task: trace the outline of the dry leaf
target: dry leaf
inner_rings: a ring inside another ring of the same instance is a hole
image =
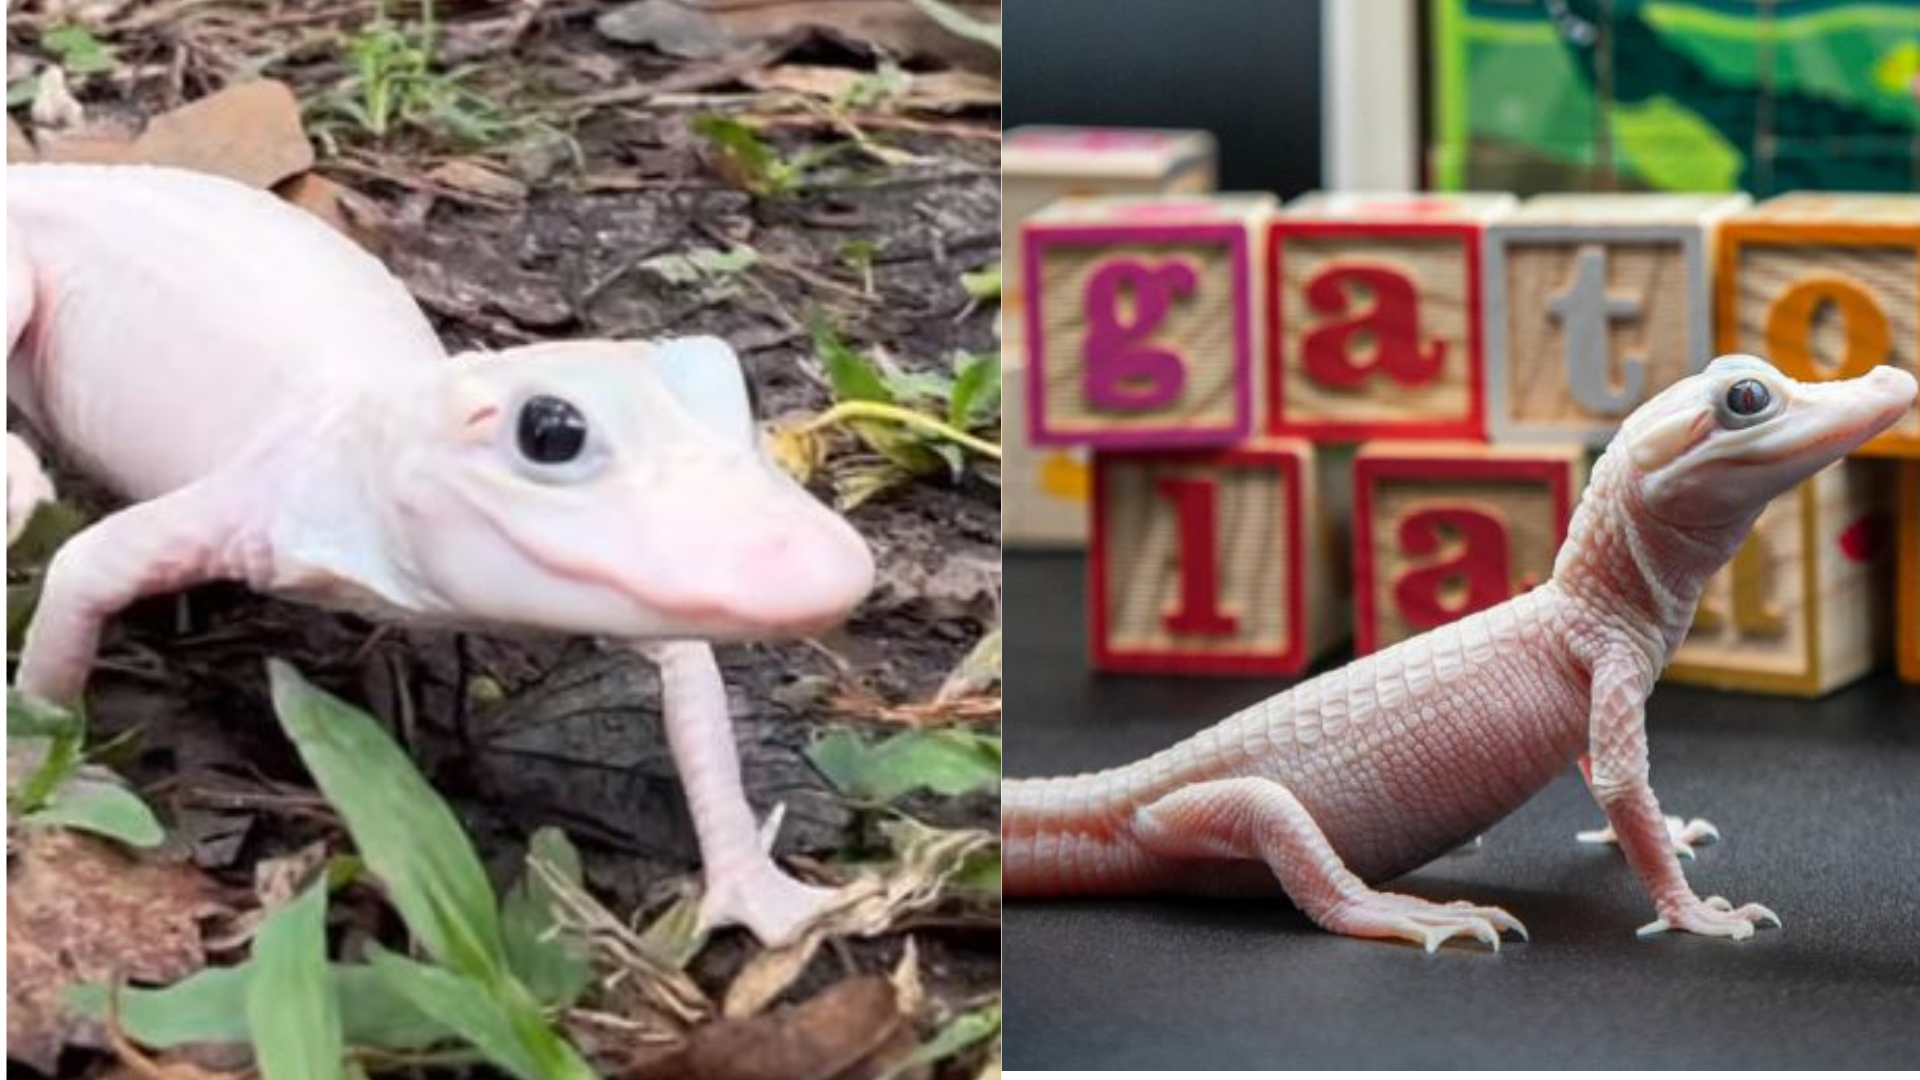
[[[9,163],[14,164],[31,162],[37,159],[37,154],[32,143],[10,114],[6,120],[7,130],[7,141],[6,156]]]
[[[59,1002],[66,987],[78,982],[108,984],[118,977],[134,983],[171,983],[192,974],[205,964],[200,921],[226,912],[216,885],[190,865],[147,862],[133,857],[111,842],[61,830],[28,830],[18,836],[9,859],[7,902],[7,1031],[9,1056],[51,1074],[63,1045],[104,1046],[104,1033],[99,1026],[66,1013]]]
[[[683,1048],[628,1072],[629,1080],[818,1080],[875,1076],[914,1047],[908,1021],[899,1009],[892,985],[882,976],[859,976],[842,981],[807,1001],[751,1018],[720,1020],[693,1030]]]
[[[897,107],[939,112],[998,106],[1001,101],[1001,84],[997,79],[974,72],[955,70],[908,74],[904,90],[890,101]],[[741,81],[751,88],[761,90],[783,90],[832,101],[845,99],[862,81],[873,78],[872,74],[851,68],[816,65],[784,64],[743,75]]]
[[[314,172],[307,172],[276,185],[275,192],[282,198],[314,214],[376,256],[384,253],[384,232],[381,212],[376,204],[347,186]]]
[[[602,35],[625,44],[650,46],[669,54],[696,60],[714,60],[750,43],[794,39],[795,32],[814,32],[852,42],[899,59],[927,58],[980,71],[998,71],[999,54],[983,45],[953,36],[905,0],[636,0],[604,13],[595,24]],[[969,15],[991,22],[998,22],[999,4],[976,2],[957,5]]]
[[[42,70],[29,111],[30,116],[38,129],[71,129],[81,127],[85,121],[84,109],[67,88],[64,72],[56,65]]]
[[[315,153],[305,134],[298,101],[286,84],[275,80],[259,80],[231,87],[154,118],[132,147],[133,160],[146,164],[174,166],[227,177],[260,188],[268,188],[312,168]]]
[[[453,191],[506,202],[520,202],[528,196],[527,186],[519,180],[470,159],[454,159],[435,167],[426,174],[427,180]]]

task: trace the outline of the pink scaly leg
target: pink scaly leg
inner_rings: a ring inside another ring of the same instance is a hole
[[[24,531],[38,506],[55,500],[55,491],[37,456],[25,441],[10,432],[6,434],[7,452],[6,466],[7,540],[9,547]]]
[[[1305,807],[1282,784],[1255,777],[1197,783],[1173,792],[1137,811],[1133,829],[1141,844],[1158,857],[1178,859],[1254,859],[1266,862],[1291,900],[1318,925],[1331,932],[1358,937],[1404,939],[1424,946],[1429,953],[1454,936],[1471,936],[1497,951],[1504,931],[1527,935],[1519,920],[1499,908],[1465,903],[1441,904],[1409,896],[1374,891],[1347,869]]]
[[[1697,858],[1696,846],[1709,842],[1717,842],[1721,837],[1720,831],[1713,823],[1701,818],[1686,819],[1676,815],[1665,815],[1664,820],[1674,853],[1683,858]],[[1577,842],[1590,844],[1618,844],[1618,839],[1612,826],[1607,825],[1600,829],[1580,831],[1575,836]],[[1578,764],[1590,791],[1592,790],[1591,756],[1583,754]]]
[[[1590,732],[1591,784],[1630,866],[1640,878],[1654,902],[1659,918],[1639,931],[1643,935],[1674,929],[1738,940],[1752,936],[1756,924],[1767,920],[1779,927],[1779,917],[1760,903],[1736,908],[1722,897],[1699,898],[1686,881],[1673,848],[1668,827],[1650,785],[1643,705],[1650,683],[1631,658],[1608,656],[1594,667]]]
[[[15,681],[19,690],[57,703],[72,704],[79,702],[94,662],[103,625],[108,618],[141,597],[172,591],[222,576],[217,551],[235,533],[230,501],[203,484],[126,508],[95,523],[65,542],[47,568],[39,601],[26,633]]]
[[[780,870],[762,845],[758,827],[743,788],[739,759],[722,679],[709,646],[701,642],[677,642],[648,646],[643,650],[660,668],[669,742],[693,818],[704,867],[705,888],[701,917],[708,926],[742,924],[764,944],[775,947],[795,939],[829,902],[834,893],[800,883]]]

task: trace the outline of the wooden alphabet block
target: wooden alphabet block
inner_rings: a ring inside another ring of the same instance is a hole
[[[1079,447],[1036,447],[1027,440],[1025,396],[1027,378],[1023,364],[1003,365],[1002,423],[1003,461],[1000,478],[1003,546],[1007,548],[1084,548],[1087,539],[1092,476],[1086,450]]]
[[[1710,269],[1716,225],[1751,203],[1746,195],[1584,194],[1534,197],[1489,228],[1486,266],[1490,431],[1495,442],[1577,441],[1601,446],[1633,409],[1676,380],[1704,368],[1712,357]]]
[[[1488,223],[1515,205],[1511,195],[1380,195],[1315,193],[1289,204],[1269,225],[1266,280],[1268,432],[1327,441],[1354,441],[1381,436],[1478,439],[1485,429],[1481,315],[1481,244]]]
[[[1899,520],[1896,539],[1897,587],[1898,591],[1896,646],[1900,676],[1907,681],[1920,682],[1920,462],[1904,463],[1897,497]]]
[[[1774,198],[1728,220],[1723,231],[1716,303],[1721,352],[1745,352],[1765,357],[1792,377],[1805,381],[1856,377],[1882,363],[1920,374],[1920,195],[1852,195],[1796,193]],[[1907,417],[1866,444],[1859,453],[1870,456],[1920,457],[1920,409],[1918,405]]]
[[[1170,674],[1299,674],[1329,641],[1331,629],[1322,595],[1327,575],[1313,568],[1318,551],[1313,448],[1302,440],[1265,439],[1230,450],[1095,454],[1093,529],[1090,551],[1090,628],[1094,666],[1105,670]]]
[[[1769,505],[1729,564],[1705,587],[1693,626],[1663,678],[1676,683],[1801,696],[1819,696],[1862,675],[1885,655],[1891,600],[1893,480],[1889,463],[1855,458],[1834,465]]]
[[[1037,446],[1084,445],[1106,448],[1226,446],[1253,433],[1257,336],[1252,277],[1263,225],[1275,203],[1270,195],[1229,195],[1207,198],[1069,200],[1053,204],[1026,223],[1024,235],[1027,280],[1035,283],[1027,312],[1029,433]]]
[[[1003,137],[1001,160],[1003,274],[1000,314],[1008,326],[1023,328],[1026,308],[1019,227],[1030,215],[1060,198],[1168,193],[1205,194],[1214,191],[1217,154],[1212,136],[1203,131],[1118,128],[1027,126],[1008,130]],[[1014,361],[1024,355],[1023,335],[1015,332],[1004,342],[1003,360]]]
[[[1504,601],[1548,581],[1586,474],[1585,456],[1580,446],[1496,447],[1467,443],[1379,442],[1362,445],[1354,465],[1355,648],[1364,655]]]

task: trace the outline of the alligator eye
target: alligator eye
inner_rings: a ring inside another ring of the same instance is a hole
[[[1754,379],[1743,379],[1733,384],[1728,390],[1726,397],[1726,407],[1734,416],[1747,417],[1754,416],[1766,410],[1771,404],[1771,394],[1764,384]]]
[[[585,446],[588,430],[587,421],[581,412],[569,402],[556,397],[540,395],[528,399],[521,407],[517,429],[517,443],[520,453],[530,462],[545,465],[565,464],[577,458]]]

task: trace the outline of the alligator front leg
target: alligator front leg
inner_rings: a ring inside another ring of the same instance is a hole
[[[1663,815],[1669,840],[1676,855],[1689,859],[1697,857],[1696,846],[1709,842],[1717,842],[1721,837],[1720,831],[1713,823],[1701,818],[1686,819],[1675,815]],[[1619,843],[1613,826],[1607,825],[1600,829],[1576,832],[1575,839],[1581,843],[1606,845]],[[1583,754],[1579,761],[1580,771],[1591,793],[1593,781],[1590,755]]]
[[[724,684],[709,646],[701,642],[676,642],[647,646],[643,650],[660,668],[668,739],[693,818],[706,880],[701,920],[708,926],[742,924],[765,945],[776,946],[794,940],[830,901],[834,893],[798,882],[781,871],[761,843],[759,829],[744,791],[737,748],[727,708]]]
[[[1699,898],[1687,883],[1676,856],[1666,822],[1650,784],[1643,704],[1652,682],[1628,656],[1605,657],[1594,669],[1590,726],[1591,784],[1630,866],[1641,879],[1655,906],[1659,918],[1639,930],[1642,935],[1675,929],[1739,940],[1752,936],[1755,925],[1765,920],[1780,926],[1779,917],[1760,903],[1736,907],[1720,897]]]
[[[1305,807],[1281,783],[1255,777],[1196,783],[1173,792],[1135,812],[1135,836],[1150,853],[1163,858],[1257,860],[1267,864],[1292,902],[1323,929],[1348,936],[1405,939],[1432,951],[1454,936],[1472,937],[1497,951],[1504,931],[1527,935],[1520,921],[1500,908],[1460,902],[1447,904],[1373,890],[1348,869]]]
[[[55,499],[55,492],[37,456],[24,440],[9,431],[6,436],[7,449],[6,468],[7,539],[9,547],[22,534],[38,507]]]
[[[204,482],[112,514],[71,537],[49,562],[36,608],[26,633],[14,685],[23,692],[62,704],[77,704],[82,697],[106,619],[140,598],[176,590],[227,575],[217,556],[236,531],[235,503]]]

